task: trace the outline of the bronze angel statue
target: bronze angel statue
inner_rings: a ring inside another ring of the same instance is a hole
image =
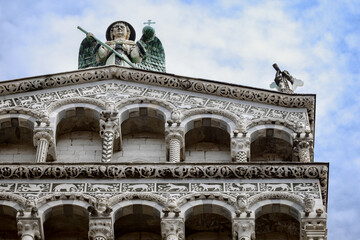
[[[143,28],[141,39],[135,43],[136,33],[133,27],[128,23],[124,21],[116,21],[107,28],[106,35],[106,40],[105,44],[96,38],[93,34],[86,31],[79,27],[77,27],[87,35],[80,45],[78,67],[79,69],[114,64],[126,67],[131,67],[149,70],[164,72],[166,71],[165,64],[165,53],[161,41],[156,37],[154,28],[150,26],[151,21],[148,21],[148,25]]]

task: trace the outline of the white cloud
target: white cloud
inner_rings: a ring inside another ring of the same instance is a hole
[[[358,176],[347,176],[346,172],[352,170],[351,164],[359,165],[359,160],[351,161],[357,153],[352,147],[358,147],[359,131],[358,123],[360,118],[359,109],[360,101],[357,97],[359,90],[359,76],[350,71],[357,69],[360,61],[352,58],[351,51],[360,55],[359,33],[357,25],[346,20],[352,16],[359,16],[359,1],[320,1],[302,8],[303,1],[240,1],[230,0],[213,2],[207,5],[196,3],[184,3],[175,0],[165,1],[126,0],[120,1],[112,0],[92,1],[78,1],[77,12],[66,10],[73,8],[68,1],[51,8],[49,1],[40,1],[32,6],[25,5],[26,1],[3,1],[0,11],[0,80],[67,71],[76,70],[79,45],[85,35],[75,28],[79,25],[103,39],[107,26],[115,20],[126,20],[134,26],[139,39],[144,20],[151,19],[156,22],[155,27],[157,35],[161,40],[166,51],[168,72],[186,76],[203,78],[269,89],[269,85],[273,80],[275,72],[271,65],[276,62],[282,69],[286,69],[295,77],[305,81],[305,86],[297,91],[301,93],[317,93],[316,154],[317,160],[333,162],[330,171],[339,187],[342,181],[360,181]],[[333,202],[329,209],[334,212],[329,219],[329,228],[336,228],[337,221],[333,219],[345,213],[353,220],[352,208]],[[341,239],[343,232],[356,232],[348,226],[344,231],[330,231],[333,239]],[[341,187],[335,189],[330,185],[332,196],[345,194],[350,189]],[[343,166],[342,162],[352,162]]]

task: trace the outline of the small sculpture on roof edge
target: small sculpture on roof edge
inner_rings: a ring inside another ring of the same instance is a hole
[[[275,88],[279,91],[285,93],[290,93],[290,94],[294,93],[295,89],[300,86],[304,85],[303,81],[295,78],[291,75],[289,73],[287,70],[281,71],[277,64],[275,63],[274,62],[273,66],[276,71],[274,82],[270,84],[270,88]]]
[[[149,20],[143,24],[147,24],[142,31],[142,36],[139,41],[135,42],[136,36],[136,32],[132,25],[124,21],[117,21],[113,23],[107,28],[106,35],[106,41],[104,44],[91,33],[86,31],[80,27],[77,27],[86,34],[86,38],[81,43],[79,51],[78,69],[114,64],[126,67],[130,67],[163,72],[166,72],[165,63],[165,53],[161,41],[156,37],[154,28],[149,25],[154,23]]]

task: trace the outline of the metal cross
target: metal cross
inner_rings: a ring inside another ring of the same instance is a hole
[[[151,24],[155,24],[155,22],[153,22],[150,20],[149,20],[146,22],[143,23],[150,26]]]

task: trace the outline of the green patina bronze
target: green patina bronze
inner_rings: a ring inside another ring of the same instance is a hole
[[[134,41],[136,35],[134,30],[131,25],[125,22],[129,27],[128,29],[131,33],[129,43],[130,47],[137,48],[141,56],[141,61],[118,49],[119,45],[121,48],[123,44],[117,45],[115,49],[111,48],[108,44],[102,42],[90,33],[79,27],[77,28],[88,35],[81,43],[79,51],[78,68],[80,69],[99,66],[106,65],[106,61],[100,61],[97,57],[97,51],[99,51],[99,46],[103,46],[117,56],[121,60],[114,63],[117,64],[121,61],[126,62],[127,66],[129,67],[162,72],[166,72],[165,59],[165,53],[161,41],[156,37],[154,28],[149,25],[156,23],[149,20],[143,24],[147,25],[142,29],[142,36],[140,40],[135,43]],[[107,40],[109,40],[109,30],[116,22],[109,26],[107,33]]]

